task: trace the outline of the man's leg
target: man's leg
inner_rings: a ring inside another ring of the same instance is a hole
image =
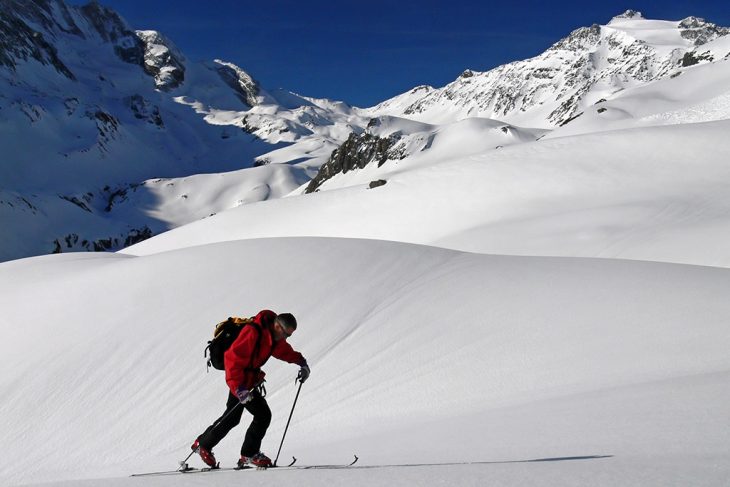
[[[243,411],[238,398],[229,392],[228,400],[226,404],[226,411],[198,437],[199,445],[211,451],[227,434],[232,428],[239,424]]]
[[[260,451],[261,444],[271,421],[271,411],[265,399],[258,391],[254,391],[253,399],[244,406],[253,415],[253,419],[246,433],[244,441],[241,450],[241,456],[251,457]]]

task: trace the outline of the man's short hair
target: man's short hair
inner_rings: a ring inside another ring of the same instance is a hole
[[[297,330],[297,322],[294,316],[290,313],[283,313],[277,315],[276,319],[281,325],[289,330]]]

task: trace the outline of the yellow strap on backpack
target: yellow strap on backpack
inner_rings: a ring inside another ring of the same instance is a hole
[[[239,326],[243,326],[253,322],[253,318],[228,317],[230,318],[217,324],[214,330],[214,339],[223,331],[225,325],[229,323]]]

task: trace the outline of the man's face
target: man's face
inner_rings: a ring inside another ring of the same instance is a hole
[[[274,341],[279,341],[287,338],[291,336],[294,330],[290,330],[285,327],[277,320],[275,320],[273,330],[272,336]]]

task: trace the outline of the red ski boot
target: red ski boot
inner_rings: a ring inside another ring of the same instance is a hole
[[[200,446],[198,438],[192,445],[191,449],[199,454],[204,463],[208,465],[209,467],[214,468],[217,466],[217,462],[212,452],[204,447]]]
[[[271,459],[261,452],[259,452],[254,455],[249,457],[242,455],[238,462],[238,468],[245,468],[253,466],[254,467],[263,469],[271,467],[272,463]]]

